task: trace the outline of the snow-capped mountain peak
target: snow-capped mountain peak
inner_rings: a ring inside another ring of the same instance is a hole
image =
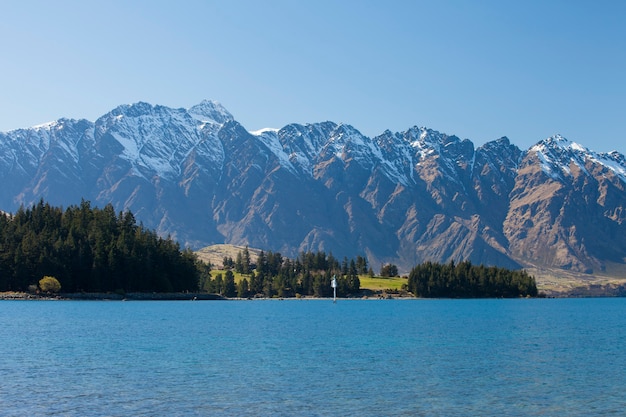
[[[570,166],[572,162],[585,172],[585,160],[587,152],[585,148],[577,144],[558,134],[541,141],[529,149],[529,153],[535,153],[545,174],[555,180],[562,180],[564,176],[572,175]]]
[[[529,153],[535,153],[541,164],[541,168],[547,175],[556,180],[562,180],[564,176],[571,176],[571,164],[575,164],[585,174],[590,175],[586,167],[587,161],[592,161],[602,165],[619,177],[624,182],[626,182],[626,161],[623,155],[615,151],[608,153],[599,153],[592,151],[585,147],[558,134],[541,141],[529,149]]]
[[[135,175],[149,177],[156,175],[169,178],[180,174],[183,162],[191,151],[197,148],[200,143],[207,140],[216,146],[211,152],[217,164],[221,164],[223,153],[220,146],[213,136],[224,122],[232,120],[232,116],[218,102],[204,101],[188,110],[151,105],[143,102],[120,106],[98,119],[95,124],[95,138],[105,135],[114,139],[121,147],[120,156],[131,163]]]
[[[440,153],[442,147],[447,136],[435,130],[429,129],[425,127],[419,127],[415,126],[408,130],[404,135],[405,140],[416,150],[420,158],[422,158],[433,153]]]
[[[210,100],[203,100],[202,102],[189,108],[187,111],[191,116],[200,121],[206,123],[213,123],[222,125],[227,122],[234,120],[232,114],[218,102]]]
[[[51,130],[57,126],[58,126],[62,119],[61,119],[57,121],[52,121],[44,123],[39,124],[32,127],[33,130]]]
[[[588,153],[591,152],[585,147],[564,137],[559,134],[550,137],[539,143],[543,143],[547,146],[555,149],[570,150],[568,151]]]

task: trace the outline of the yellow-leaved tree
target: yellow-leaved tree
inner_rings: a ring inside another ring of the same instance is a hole
[[[61,284],[55,277],[49,276],[44,276],[39,282],[39,286],[41,291],[49,293],[55,293],[59,292],[61,288]]]

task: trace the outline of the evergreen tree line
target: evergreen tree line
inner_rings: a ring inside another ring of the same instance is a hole
[[[211,275],[211,265],[201,262],[190,249],[181,250],[179,244],[169,238],[163,239],[154,232],[138,225],[131,212],[116,212],[110,203],[102,209],[92,208],[88,200],[66,209],[52,207],[42,201],[30,208],[20,208],[14,216],[0,215],[0,291],[24,291],[47,275],[58,278],[64,292],[180,292],[201,290],[229,297],[277,296],[282,297],[307,296],[332,297],[331,281],[334,275],[338,281],[337,296],[343,297],[360,292],[359,275],[374,275],[365,258],[357,255],[356,260],[345,257],[340,261],[331,254],[323,252],[301,252],[296,259],[290,259],[271,251],[261,251],[254,262],[247,247],[238,253],[235,261],[229,258],[224,259],[225,271]],[[467,262],[442,264],[427,262],[413,268],[408,277],[407,290],[418,297],[451,297],[456,298],[537,296],[536,280],[524,271],[513,271],[497,267],[475,266]],[[380,275],[394,276],[398,273],[395,265],[384,265]],[[236,283],[233,271],[243,275]]]
[[[0,215],[0,291],[25,291],[45,276],[55,276],[60,282],[64,292],[171,292],[196,291],[202,271],[201,265],[191,250],[180,250],[179,244],[169,238],[163,239],[154,232],[138,225],[132,213],[126,212],[115,213],[113,206],[109,204],[102,209],[92,208],[88,201],[82,201],[79,206],[71,206],[66,209],[52,207],[42,200],[31,208],[20,208],[14,216]]]
[[[224,258],[224,267],[231,268],[244,276],[235,284],[234,275],[231,269],[227,269],[224,274],[218,272],[214,277],[204,275],[203,290],[221,294],[228,297],[251,297],[259,295],[267,297],[285,297],[306,296],[327,297],[332,296],[331,280],[335,275],[338,284],[337,295],[343,297],[356,293],[360,290],[360,281],[358,275],[368,272],[366,259],[358,255],[357,260],[348,260],[346,256],[341,263],[331,254],[320,251],[316,253],[310,252],[303,252],[294,260],[284,257],[279,253],[261,251],[254,262],[252,261],[247,247],[238,253],[235,261],[229,258]]]
[[[407,287],[416,297],[473,298],[510,298],[514,297],[537,296],[537,289],[535,279],[524,270],[510,270],[498,267],[474,266],[468,260],[457,264],[453,262],[442,264],[427,262],[413,268],[409,274]]]

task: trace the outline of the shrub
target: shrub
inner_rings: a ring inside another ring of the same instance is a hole
[[[59,281],[54,277],[49,276],[45,276],[39,281],[39,285],[40,289],[44,292],[47,292],[56,293],[60,291],[61,287],[61,285]]]

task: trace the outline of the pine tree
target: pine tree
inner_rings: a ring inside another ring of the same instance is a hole
[[[237,291],[235,283],[233,271],[227,270],[225,274],[225,276],[223,286],[223,295],[226,297],[233,297],[235,296]]]

